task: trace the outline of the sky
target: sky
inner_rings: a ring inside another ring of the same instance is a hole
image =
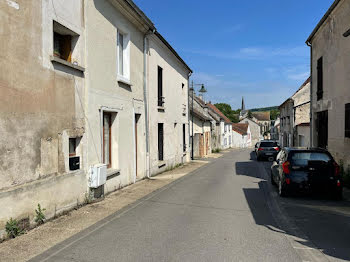
[[[196,84],[204,84],[208,92],[205,95],[205,99],[214,103],[229,103],[233,109],[240,108],[243,96],[247,108],[253,108],[279,105],[294,93],[310,75],[310,50],[305,41],[331,5],[334,0],[252,0],[248,1],[228,0],[214,1],[200,0],[133,0],[153,22],[158,30],[179,54],[194,72],[191,78]]]

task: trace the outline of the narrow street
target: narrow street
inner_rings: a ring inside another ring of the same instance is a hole
[[[322,199],[302,198],[279,199],[275,190],[270,184],[267,174],[270,162],[256,162],[250,149],[240,151],[236,150],[230,152],[199,169],[193,174],[180,179],[148,196],[56,246],[31,261],[327,261],[341,259],[350,259],[349,220],[350,211],[348,201],[337,202]],[[322,249],[324,253],[317,250]]]

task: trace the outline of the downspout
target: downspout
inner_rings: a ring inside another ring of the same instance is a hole
[[[148,47],[147,45],[148,35],[152,34],[156,31],[154,28],[153,30],[149,30],[144,36],[143,45],[143,65],[144,69],[143,76],[143,87],[145,111],[145,115],[146,143],[146,172],[147,178],[150,178],[150,158],[149,127],[149,121],[148,106],[147,91],[148,93],[147,86],[147,74],[148,70],[147,65],[147,53]]]
[[[188,140],[188,145],[190,145],[191,130],[190,129],[190,118],[191,112],[190,105],[189,101],[190,103],[190,80],[189,80],[192,74],[190,71],[188,75],[188,81],[187,79],[188,85],[187,83],[188,99],[188,115],[187,113],[188,119],[188,135],[189,133]],[[190,146],[186,147],[189,149]],[[191,161],[192,159],[192,154],[191,156]],[[188,149],[187,152],[190,152]],[[191,149],[192,151],[192,147],[191,145]]]
[[[312,147],[314,146],[313,139],[313,114],[312,110],[313,106],[313,100],[312,96],[313,92],[313,80],[312,82],[313,76],[313,69],[312,65],[313,59],[312,45],[310,42],[306,42],[307,46],[311,47],[310,48],[310,145],[308,146]]]

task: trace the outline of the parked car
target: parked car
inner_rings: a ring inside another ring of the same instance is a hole
[[[332,156],[327,150],[318,148],[285,148],[280,151],[271,167],[271,180],[272,184],[277,185],[279,194],[281,196],[287,196],[288,194],[301,191],[306,192],[321,192],[330,193],[335,199],[341,199],[343,190],[340,172],[340,168]]]
[[[280,149],[278,142],[271,140],[263,140],[259,142],[258,142],[255,147],[256,147],[255,152],[256,152],[257,160],[258,161],[262,160],[263,159],[275,160],[278,153],[279,153]]]

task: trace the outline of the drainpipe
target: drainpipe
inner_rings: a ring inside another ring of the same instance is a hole
[[[190,107],[189,101],[190,103],[190,80],[189,80],[192,74],[191,71],[188,75],[188,81],[187,79],[188,85],[187,84],[188,98],[188,115],[187,113],[188,117],[188,135],[189,133],[188,139],[189,137],[188,144],[188,149],[189,147],[191,134],[190,125],[190,116],[191,112]],[[192,159],[192,154],[191,156],[191,161]],[[192,147],[191,145],[191,149],[192,151]],[[193,140],[193,137],[192,138]]]
[[[152,29],[147,32],[144,36],[143,47],[143,65],[144,69],[143,76],[143,87],[145,111],[145,119],[146,139],[146,174],[149,179],[150,177],[150,154],[149,135],[149,117],[148,110],[147,89],[147,74],[148,70],[147,65],[147,51],[148,47],[147,45],[148,35],[155,33],[156,29]]]
[[[312,147],[314,146],[313,139],[313,114],[312,110],[313,106],[313,100],[312,96],[313,92],[313,83],[312,78],[313,80],[313,73],[312,75],[313,69],[312,65],[313,59],[312,45],[310,42],[306,42],[307,46],[311,47],[310,48],[310,85],[310,145],[308,146]]]

